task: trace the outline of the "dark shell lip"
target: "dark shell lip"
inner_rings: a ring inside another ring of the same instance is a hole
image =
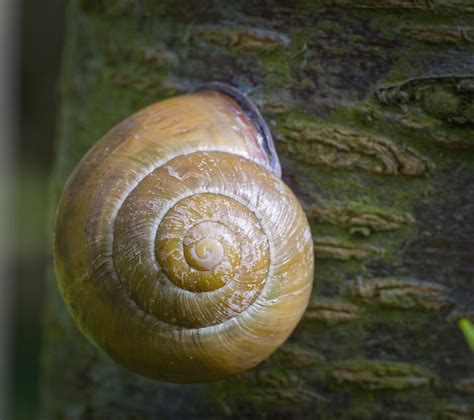
[[[220,82],[210,82],[199,87],[196,91],[212,90],[217,91],[226,95],[233,99],[242,109],[246,115],[252,122],[256,129],[259,146],[264,152],[268,159],[270,168],[280,179],[282,174],[280,162],[277,154],[271,133],[264,119],[255,103],[241,91],[232,85]]]

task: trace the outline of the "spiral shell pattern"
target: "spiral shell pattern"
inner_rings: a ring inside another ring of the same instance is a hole
[[[200,382],[222,378],[255,366],[275,350],[290,334],[302,316],[311,290],[313,263],[311,235],[303,211],[291,191],[268,166],[255,148],[251,123],[232,100],[214,92],[183,96],[155,104],[124,121],[104,137],[86,156],[68,181],[59,206],[56,225],[55,262],[61,290],[79,327],[97,345],[126,367],[143,375],[174,382]]]

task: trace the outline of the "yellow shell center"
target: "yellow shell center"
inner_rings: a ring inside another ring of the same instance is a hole
[[[211,270],[222,261],[224,254],[224,248],[220,241],[214,238],[207,237],[195,242],[185,243],[184,250],[185,259],[190,266],[201,271],[207,271]]]
[[[219,194],[203,193],[184,198],[177,202],[163,217],[157,231],[155,246],[156,254],[159,265],[170,281],[180,288],[193,292],[209,292],[214,291],[224,286],[233,280],[238,280],[242,274],[242,247],[248,248],[246,234],[253,235],[253,214],[243,206],[231,198]]]

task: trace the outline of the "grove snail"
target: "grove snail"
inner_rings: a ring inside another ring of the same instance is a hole
[[[54,248],[55,268],[61,292],[80,330],[96,345],[120,364],[137,373],[164,381],[183,383],[205,382],[220,379],[256,366],[284,342],[301,319],[311,293],[313,274],[312,238],[304,212],[292,192],[280,179],[281,170],[269,130],[254,104],[235,88],[222,84],[211,84],[200,90],[152,104],[121,122],[95,144],[78,165],[65,185],[56,215]]]

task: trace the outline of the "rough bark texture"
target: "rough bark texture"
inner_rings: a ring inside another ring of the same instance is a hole
[[[41,418],[50,419],[169,419],[174,418],[291,419],[380,419],[470,419],[474,414],[474,360],[455,322],[461,317],[474,319],[474,7],[471,0],[344,0],[220,2],[216,1],[72,0],[62,83],[62,104],[54,188],[54,204],[69,173],[90,146],[118,121],[147,104],[188,90],[211,80],[228,82],[247,90],[260,106],[276,138],[286,180],[305,206],[313,230],[316,260],[314,296],[304,319],[288,342],[268,360],[250,372],[221,382],[193,386],[159,383],[136,376],[114,365],[79,334],[64,306],[51,273],[45,327]]]

